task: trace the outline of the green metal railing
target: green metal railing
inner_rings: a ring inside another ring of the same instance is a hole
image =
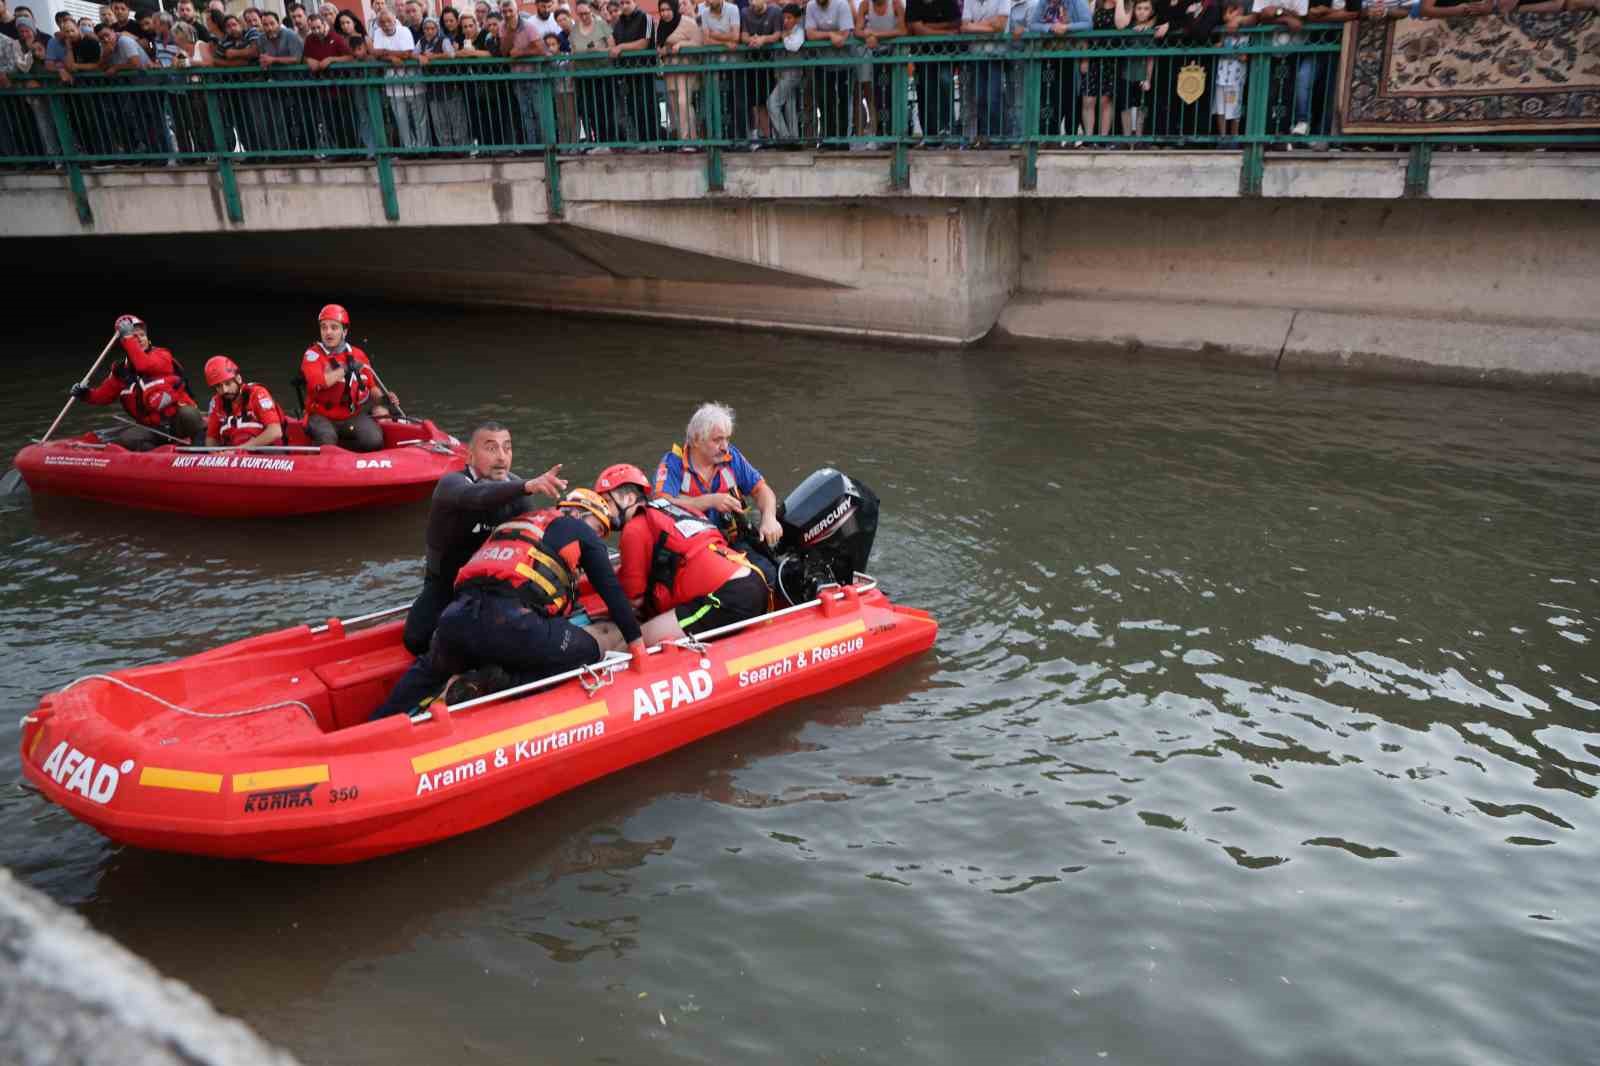
[[[1451,143],[1598,146],[1600,133],[1345,136],[1337,130],[1338,27],[1311,27],[1297,36],[1262,28],[1200,42],[1156,41],[1146,32],[1089,31],[1055,35],[901,37],[870,50],[858,39],[841,48],[813,41],[802,50],[697,48],[666,56],[653,51],[515,59],[442,58],[426,64],[345,63],[315,74],[305,67],[160,69],[117,75],[78,75],[67,85],[47,71],[13,76],[11,89],[0,90],[0,168],[64,167],[83,222],[92,222],[84,168],[171,165],[215,166],[229,219],[243,221],[235,169],[242,163],[373,159],[388,218],[399,219],[393,163],[438,156],[537,156],[544,162],[551,211],[561,212],[560,156],[583,152],[676,150],[704,153],[708,190],[722,190],[725,153],[757,147],[886,150],[892,186],[909,185],[911,150],[999,147],[1018,152],[1022,188],[1035,188],[1039,152],[1065,147],[1128,148],[1179,146],[1238,149],[1241,194],[1260,194],[1267,149],[1352,145],[1408,150],[1407,190],[1425,192],[1433,146]],[[1237,117],[1219,123],[1216,109]]]

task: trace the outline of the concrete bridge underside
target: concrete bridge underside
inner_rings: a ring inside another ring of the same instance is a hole
[[[998,328],[1038,339],[1101,341],[1254,359],[1282,366],[1369,366],[1442,377],[1522,376],[1600,382],[1600,304],[1590,295],[1600,267],[1600,160],[1569,156],[1465,154],[1435,162],[1428,197],[1406,196],[1404,157],[1274,158],[1260,199],[1238,197],[1238,160],[1223,153],[1071,153],[1041,158],[1037,190],[1019,189],[1016,164],[999,153],[944,154],[915,164],[909,189],[891,189],[882,158],[796,154],[730,158],[726,192],[707,193],[702,160],[690,157],[591,157],[561,163],[559,213],[553,211],[542,160],[439,162],[396,166],[399,221],[387,220],[370,164],[240,170],[241,221],[231,222],[211,170],[90,173],[91,225],[81,223],[60,174],[9,175],[0,179],[1,252],[65,274],[89,255],[174,277],[296,290],[329,284],[374,295],[849,333],[905,340],[967,344]]]

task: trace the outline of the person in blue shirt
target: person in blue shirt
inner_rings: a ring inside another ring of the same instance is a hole
[[[674,446],[661,458],[654,480],[654,494],[707,515],[725,534],[733,550],[747,552],[765,574],[771,564],[757,546],[737,533],[736,517],[746,510],[747,500],[755,504],[760,516],[755,535],[767,547],[776,546],[783,532],[776,516],[777,498],[759,471],[731,443],[734,426],[734,411],[720,403],[704,403],[693,413],[687,425],[684,444]],[[776,573],[769,573],[769,585]]]

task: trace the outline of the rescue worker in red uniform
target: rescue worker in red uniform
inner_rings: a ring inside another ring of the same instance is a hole
[[[398,397],[384,391],[365,351],[348,343],[349,314],[342,305],[328,304],[318,314],[320,341],[307,348],[300,368],[306,385],[306,431],[313,444],[329,445],[338,444],[354,452],[378,451],[385,445],[382,430],[375,419],[391,417],[391,408],[398,407]]]
[[[207,414],[206,445],[243,448],[273,445],[283,440],[283,416],[267,389],[261,384],[244,382],[237,365],[228,356],[219,354],[208,360],[204,368],[206,383],[215,391]]]
[[[601,660],[606,652],[628,647],[637,666],[643,666],[646,654],[639,623],[617,579],[603,539],[618,519],[609,501],[588,489],[573,489],[555,506],[501,523],[455,576],[456,597],[438,618],[428,652],[417,660],[371,718],[409,712],[441,698],[451,705],[513,685],[523,684]],[[578,626],[569,619],[577,603],[579,573],[585,574],[608,608],[610,621]]]
[[[633,604],[642,608],[644,639],[653,644],[724,626],[766,613],[769,606],[768,588],[762,575],[743,555],[730,549],[722,532],[702,513],[663,497],[649,498],[650,483],[640,469],[627,463],[608,467],[596,481],[595,491],[608,495],[622,517],[620,579],[624,592]]]
[[[145,451],[181,437],[181,443],[203,444],[206,424],[188,388],[183,368],[168,349],[150,346],[146,323],[131,314],[117,318],[116,328],[125,357],[114,363],[107,377],[92,389],[80,383],[71,387],[73,397],[95,405],[108,405],[119,401],[130,417],[140,425],[101,435],[132,451]]]

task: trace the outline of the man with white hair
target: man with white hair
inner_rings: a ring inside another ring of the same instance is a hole
[[[687,424],[684,444],[676,444],[660,460],[654,479],[654,493],[682,506],[704,513],[724,532],[733,550],[746,552],[772,584],[776,577],[764,555],[739,535],[735,519],[745,511],[746,499],[753,500],[761,515],[756,535],[769,547],[777,544],[783,532],[776,516],[777,498],[760,473],[731,442],[734,428],[734,410],[720,403],[708,402],[696,409]]]

